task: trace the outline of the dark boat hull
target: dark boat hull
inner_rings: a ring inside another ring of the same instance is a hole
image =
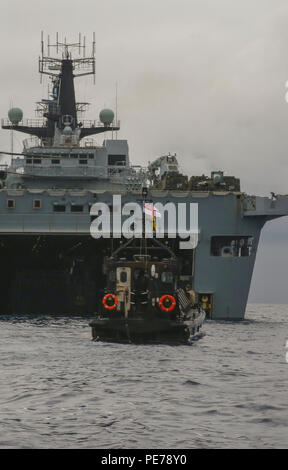
[[[89,323],[92,329],[92,338],[96,341],[144,344],[185,344],[198,333],[205,319],[205,312],[200,312],[197,316],[185,319],[180,321],[156,318],[147,320],[142,318],[109,318],[100,316]]]

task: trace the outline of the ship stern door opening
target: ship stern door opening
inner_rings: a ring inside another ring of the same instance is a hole
[[[131,267],[117,267],[116,272],[116,292],[118,299],[117,311],[125,311],[125,317],[127,317],[130,310],[131,304]]]
[[[198,293],[198,303],[201,308],[205,311],[207,320],[208,319],[212,319],[213,317],[213,294],[211,293]]]

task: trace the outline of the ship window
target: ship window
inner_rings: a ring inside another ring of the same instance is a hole
[[[77,204],[72,204],[71,207],[71,212],[83,212],[83,205]]]
[[[65,212],[66,210],[66,206],[62,204],[54,203],[53,207],[53,211],[56,212]]]
[[[126,162],[126,155],[108,155],[108,165],[111,166],[124,166]]]
[[[244,235],[246,236],[216,236],[211,238],[211,256],[228,257],[247,257],[251,255],[252,251],[253,241],[253,237]]]
[[[87,166],[87,159],[83,160],[85,159],[80,159],[79,162],[79,164],[86,164]]]
[[[120,282],[123,283],[127,282],[127,273],[126,271],[122,271],[120,274]]]
[[[53,164],[60,164],[60,159],[52,159],[51,162]]]
[[[94,158],[94,154],[93,153],[89,153],[91,154],[88,154],[89,159],[93,159]]]
[[[41,207],[41,200],[35,199],[33,202],[33,208],[36,209],[40,209]]]
[[[170,285],[173,281],[173,274],[172,272],[164,271],[163,273],[162,271],[161,278],[161,282],[164,283],[170,283]]]
[[[34,158],[33,160],[33,164],[41,164],[42,160],[38,158]]]
[[[30,158],[28,159],[26,159],[26,164],[32,164],[32,159]]]
[[[15,200],[9,199],[7,201],[7,208],[10,209],[14,209],[15,207]]]
[[[71,154],[71,158],[78,158],[78,154]]]

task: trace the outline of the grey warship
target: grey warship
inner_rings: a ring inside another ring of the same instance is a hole
[[[40,119],[23,121],[23,112],[18,108],[9,109],[8,119],[2,119],[2,129],[29,134],[29,138],[23,141],[23,153],[1,151],[2,155],[11,155],[11,162],[0,167],[0,251],[2,267],[0,289],[1,301],[0,314],[17,314],[92,315],[100,309],[107,280],[107,258],[125,241],[120,237],[108,236],[96,239],[91,234],[91,225],[97,216],[93,211],[94,203],[102,203],[119,212],[122,221],[128,216],[113,204],[116,195],[121,198],[122,204],[133,202],[137,203],[142,199],[143,188],[147,188],[147,199],[153,204],[198,205],[198,244],[190,249],[180,249],[180,236],[170,237],[166,231],[163,242],[176,255],[178,265],[180,286],[190,285],[195,293],[198,304],[205,312],[208,319],[243,320],[245,312],[261,229],[267,221],[288,215],[288,196],[273,194],[271,198],[248,195],[241,191],[239,178],[225,175],[224,171],[216,169],[209,175],[183,175],[180,171],[177,156],[171,154],[160,156],[144,168],[131,164],[127,140],[118,139],[120,123],[109,108],[102,110],[99,115],[100,120],[82,120],[81,113],[88,104],[76,102],[74,82],[76,78],[89,74],[95,76],[95,37],[92,42],[92,51],[88,56],[85,41],[80,36],[78,42],[71,44],[58,41],[58,34],[55,42],[45,47],[42,36],[39,70],[41,76],[48,75],[50,82],[49,96],[36,104]],[[95,142],[92,137],[105,132],[103,143]]]

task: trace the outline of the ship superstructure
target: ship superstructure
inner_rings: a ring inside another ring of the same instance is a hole
[[[219,319],[243,319],[261,230],[267,220],[288,215],[288,200],[286,196],[259,197],[247,195],[241,191],[239,179],[215,170],[210,176],[184,175],[180,172],[177,156],[169,154],[158,157],[145,168],[131,164],[127,140],[118,139],[120,123],[109,108],[101,111],[98,120],[89,121],[81,119],[81,111],[85,110],[88,103],[78,103],[75,96],[74,81],[76,77],[90,74],[95,77],[95,41],[93,37],[91,55],[86,56],[86,41],[80,37],[78,43],[59,42],[58,35],[54,44],[48,43],[47,53],[42,38],[39,73],[50,77],[50,94],[36,105],[42,119],[23,121],[23,112],[18,108],[12,108],[8,114],[9,120],[2,119],[2,128],[31,135],[24,142],[23,153],[2,152],[11,155],[11,164],[0,166],[0,250],[2,266],[1,301],[0,313],[90,314],[95,312],[102,297],[106,276],[104,259],[124,241],[120,237],[94,238],[90,234],[91,223],[95,217],[91,208],[97,202],[105,203],[111,210],[111,221],[117,211],[123,221],[127,216],[121,208],[113,205],[115,195],[121,196],[122,204],[141,201],[143,189],[147,190],[147,200],[152,204],[187,204],[198,204],[198,246],[181,251],[179,235],[171,238],[165,231],[165,243],[176,253],[180,269],[180,280],[191,285],[208,318]],[[103,144],[96,143],[91,136],[105,133]]]

